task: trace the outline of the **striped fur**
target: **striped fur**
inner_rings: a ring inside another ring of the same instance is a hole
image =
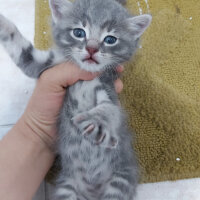
[[[133,17],[116,1],[112,0],[77,0],[73,3],[67,0],[50,0],[50,4],[52,12],[52,27],[54,39],[57,47],[48,51],[42,51],[35,49],[31,43],[24,38],[13,24],[0,14],[0,42],[5,48],[18,67],[29,77],[38,78],[43,71],[61,62],[71,60],[78,64],[81,68],[90,71],[104,71],[99,77],[89,82],[79,81],[68,89],[58,123],[59,131],[59,137],[57,147],[57,151],[61,158],[61,171],[56,180],[56,191],[54,199],[65,200],[133,200],[135,195],[138,177],[138,171],[136,158],[132,146],[132,139],[126,124],[126,118],[122,108],[119,106],[117,94],[115,93],[114,82],[118,76],[115,69],[118,64],[126,61],[131,58],[137,47],[139,38],[150,23],[152,17],[148,15]],[[88,44],[99,47],[94,55],[99,64],[87,63],[83,61],[84,56],[88,55],[86,48]],[[72,30],[77,27],[85,30],[86,35],[86,39],[74,38]],[[114,35],[117,39],[117,44],[108,46],[104,42],[104,38],[109,35]],[[121,4],[126,1],[120,0]]]

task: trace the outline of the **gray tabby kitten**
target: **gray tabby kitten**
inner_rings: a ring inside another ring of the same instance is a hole
[[[0,15],[0,41],[15,62],[24,73],[30,77],[38,78],[43,71],[61,62],[71,60],[79,65],[83,69],[92,72],[102,72],[101,76],[91,81],[80,81],[68,88],[64,104],[60,115],[60,119],[58,123],[59,129],[58,152],[61,158],[62,170],[56,182],[57,190],[54,199],[65,200],[133,200],[135,194],[138,177],[138,172],[136,159],[132,147],[131,135],[128,130],[123,112],[118,103],[118,99],[114,89],[114,81],[117,76],[115,69],[119,64],[129,60],[135,51],[138,45],[138,40],[152,20],[150,15],[131,16],[128,12],[120,3],[125,3],[125,0],[76,0],[72,3],[68,0],[49,0],[52,13],[52,27],[54,39],[56,47],[48,51],[42,51],[35,49],[31,43],[24,38],[13,24]]]

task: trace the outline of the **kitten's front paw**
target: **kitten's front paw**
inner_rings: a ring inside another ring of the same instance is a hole
[[[79,114],[72,118],[72,120],[74,124],[80,131],[83,136],[90,140],[94,144],[103,146],[106,148],[114,148],[116,147],[118,143],[118,139],[117,138],[112,135],[114,135],[113,132],[109,126],[108,122],[104,119],[99,116],[95,116],[91,114],[89,113],[91,112],[85,112],[80,114]]]
[[[13,38],[16,31],[16,28],[14,24],[12,23],[2,15],[0,13],[0,41],[2,41],[3,42]]]

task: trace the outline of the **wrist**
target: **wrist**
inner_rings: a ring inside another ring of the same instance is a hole
[[[15,126],[14,128],[16,131],[16,132],[20,134],[31,143],[34,145],[36,145],[45,151],[49,151],[49,153],[53,153],[54,145],[54,141],[51,137],[44,133],[42,129],[39,128],[39,126],[37,126],[37,122],[33,122],[35,121],[31,119],[31,121],[29,118],[25,113],[19,120]]]

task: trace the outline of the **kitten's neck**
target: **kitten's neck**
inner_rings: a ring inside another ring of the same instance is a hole
[[[120,76],[117,70],[116,71],[116,67],[112,67],[114,68],[107,69],[101,73],[101,75],[99,77],[102,82],[104,82],[108,84],[113,84],[115,80],[117,80],[119,77]]]

